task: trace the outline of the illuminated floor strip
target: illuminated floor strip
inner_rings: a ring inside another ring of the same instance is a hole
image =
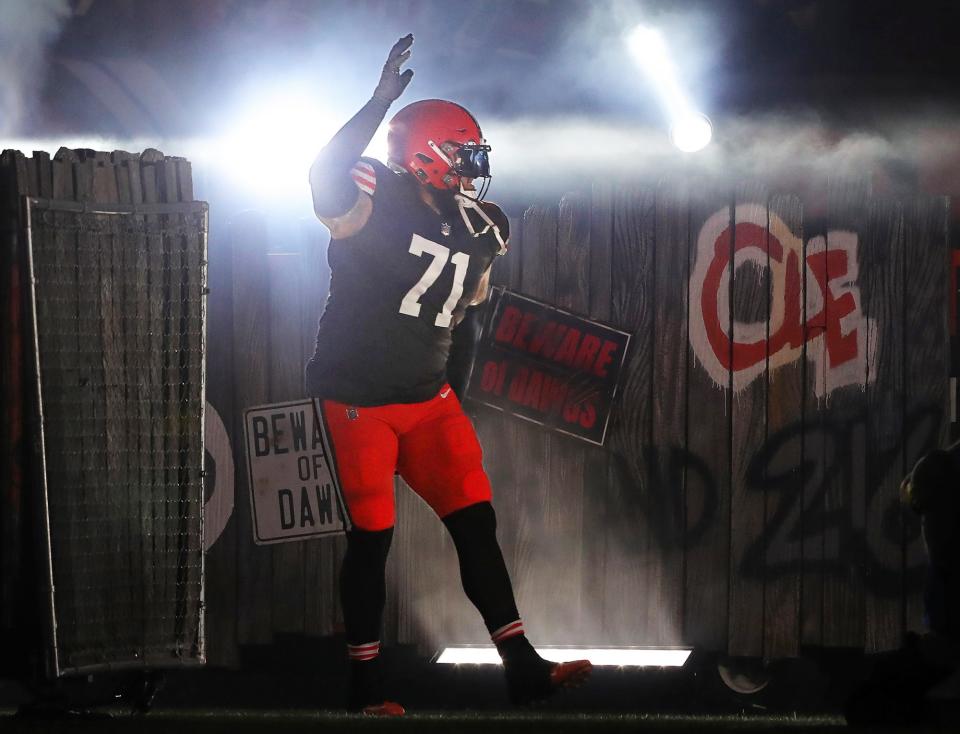
[[[555,662],[562,662],[581,659],[589,659],[595,666],[666,667],[682,667],[691,653],[691,649],[631,648],[580,648],[538,647],[537,651],[543,658]],[[443,664],[501,664],[500,658],[494,646],[446,647],[435,662]]]

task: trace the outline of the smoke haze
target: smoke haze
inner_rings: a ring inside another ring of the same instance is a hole
[[[0,5],[2,20],[0,27],[0,134],[7,134],[16,129],[32,102],[36,100],[42,85],[44,60],[49,45],[55,41],[71,13],[68,0],[1,0]]]

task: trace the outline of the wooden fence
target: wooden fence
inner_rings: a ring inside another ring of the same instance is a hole
[[[835,185],[816,214],[805,213],[801,199],[742,184],[736,188],[698,184],[604,185],[564,197],[559,205],[530,207],[512,226],[511,251],[494,266],[495,283],[628,331],[633,338],[605,447],[597,447],[471,403],[495,495],[500,537],[530,635],[537,643],[647,645],[689,643],[737,655],[776,657],[797,655],[803,646],[896,648],[905,629],[921,627],[922,547],[917,523],[897,502],[898,482],[921,453],[945,440],[949,429],[947,216],[944,199],[893,201],[874,199],[862,185]],[[335,580],[345,544],[341,537],[257,547],[253,542],[241,420],[244,408],[303,397],[302,368],[310,353],[327,286],[326,232],[316,220],[304,221],[297,235],[274,236],[261,215],[248,211],[218,231],[216,211],[209,247],[207,387],[206,620],[208,661],[235,666],[246,646],[273,644],[280,635],[320,637],[342,630]],[[397,486],[398,526],[390,559],[385,643],[415,643],[424,652],[444,643],[485,641],[485,630],[460,589],[455,553],[442,525],[406,487]],[[102,167],[95,156],[75,161],[34,157],[41,162],[22,172],[40,187],[85,185]],[[157,162],[158,195],[190,200],[186,163]],[[20,532],[15,515],[4,513],[4,532]],[[113,171],[133,171],[134,164],[120,155]],[[5,542],[3,568],[15,562]],[[57,177],[58,166],[74,176]]]
[[[530,208],[512,227],[511,252],[495,264],[495,283],[632,332],[633,342],[606,445],[602,449],[477,405],[468,404],[485,449],[485,464],[493,484],[501,539],[528,630],[536,643],[695,644],[737,655],[774,657],[796,655],[803,646],[896,648],[905,629],[921,627],[922,550],[917,523],[897,504],[898,482],[920,454],[945,440],[949,426],[947,221],[945,200],[883,201],[871,198],[863,186],[832,186],[823,212],[806,217],[800,199],[749,187],[663,186],[602,186],[565,197],[558,206]],[[212,239],[208,397],[232,435],[237,476],[233,517],[208,554],[208,632],[211,661],[235,663],[238,645],[269,644],[277,634],[327,635],[341,629],[335,581],[344,542],[338,538],[256,548],[251,541],[249,501],[240,441],[242,408],[302,396],[301,366],[313,350],[314,329],[326,290],[325,232],[317,222],[305,222],[297,242],[274,243],[258,215],[248,212]],[[460,590],[455,554],[444,529],[411,491],[398,484],[398,525],[390,561],[385,641],[417,644],[424,652],[444,643],[485,641],[482,625]]]

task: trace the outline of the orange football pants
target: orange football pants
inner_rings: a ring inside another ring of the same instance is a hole
[[[361,530],[376,531],[393,527],[395,520],[394,476],[397,472],[418,495],[442,518],[455,511],[476,503],[491,500],[491,486],[482,465],[482,451],[473,426],[450,387],[446,385],[434,398],[420,403],[357,407],[325,399],[321,403],[343,494],[353,525]]]

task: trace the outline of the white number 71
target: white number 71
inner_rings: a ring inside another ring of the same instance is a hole
[[[409,252],[419,257],[425,252],[432,256],[432,260],[421,278],[407,293],[402,300],[399,310],[401,314],[419,318],[421,307],[420,298],[430,288],[440,275],[449,258],[455,267],[452,289],[441,310],[435,320],[435,326],[446,327],[451,324],[453,308],[462,295],[464,281],[469,261],[469,254],[462,252],[456,252],[451,259],[449,248],[427,239],[417,234],[413,234]]]

